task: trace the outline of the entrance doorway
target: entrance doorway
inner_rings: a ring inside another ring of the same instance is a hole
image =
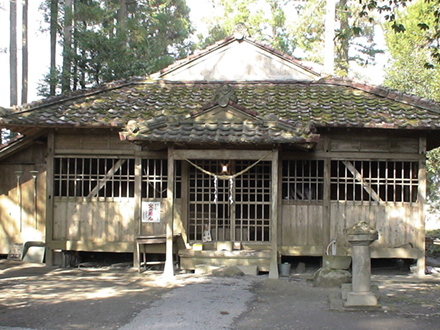
[[[202,241],[204,232],[208,230],[213,241],[270,242],[271,174],[271,161],[262,161],[253,166],[256,161],[250,160],[223,161],[217,160],[199,160],[193,162],[202,170],[190,165],[189,176],[189,211],[188,232],[190,241]],[[232,176],[227,179],[216,178],[210,174]],[[243,171],[243,173],[235,177],[232,175]]]

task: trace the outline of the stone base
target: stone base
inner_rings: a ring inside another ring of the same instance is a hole
[[[351,256],[347,256],[329,255],[324,255],[323,258],[323,268],[338,269],[342,269],[344,270],[349,269],[352,260]]]
[[[341,287],[341,284],[346,283],[351,283],[351,273],[346,270],[338,270],[326,268],[320,268],[314,275],[313,282],[314,287]]]
[[[378,307],[379,305],[377,297],[371,292],[350,292],[347,296],[347,300],[344,305],[346,307],[362,307],[366,306],[371,307]]]

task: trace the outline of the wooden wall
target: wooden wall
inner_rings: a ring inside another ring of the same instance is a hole
[[[320,132],[322,138],[314,152],[283,151],[280,159],[324,159],[327,165],[333,160],[389,160],[418,161],[421,169],[419,180],[420,197],[418,203],[377,203],[330,201],[328,191],[323,202],[307,203],[285,200],[280,201],[278,228],[278,242],[280,253],[284,255],[322,255],[331,238],[337,238],[340,253],[349,253],[350,246],[344,239],[343,230],[359,221],[366,221],[379,230],[379,240],[373,244],[377,256],[392,256],[397,247],[405,246],[406,255],[416,255],[407,248],[410,244],[420,251],[424,246],[424,223],[423,216],[425,145],[424,138],[415,133],[408,132],[400,134],[387,130],[380,134],[355,130],[327,130]],[[140,224],[140,199],[131,198],[101,202],[98,198],[87,201],[80,198],[69,198],[63,197],[54,199],[47,204],[54,209],[47,218],[51,220],[49,243],[52,248],[98,251],[132,252],[134,236],[140,233],[147,235],[161,235],[165,233],[165,224]],[[10,244],[16,242],[21,243],[26,240],[45,240],[46,200],[46,158],[48,147],[43,142],[0,161],[0,237],[0,253],[8,253]],[[81,156],[104,155],[127,157],[154,157],[133,144],[119,141],[117,131],[72,129],[67,131],[55,131],[53,141],[53,155]],[[181,233],[186,243],[186,196],[175,203],[175,231]],[[38,170],[37,223],[34,218],[34,188],[30,170]],[[22,170],[23,174],[20,181],[22,213],[20,222],[16,170]],[[163,214],[167,204],[163,202]]]
[[[419,192],[418,201],[414,203],[392,202],[330,201],[330,194],[327,190],[323,202],[307,203],[285,200],[281,200],[281,218],[279,222],[278,235],[280,253],[284,255],[323,255],[327,246],[332,238],[337,238],[338,254],[349,254],[352,246],[346,241],[343,230],[361,221],[365,221],[374,227],[379,231],[379,239],[372,246],[372,256],[377,257],[389,257],[418,258],[424,249],[424,219],[423,208],[426,185],[425,178],[425,139],[416,132],[395,133],[389,130],[370,132],[353,129],[351,130],[326,130],[321,132],[321,141],[314,153],[294,153],[284,152],[281,156],[285,159],[325,159],[328,165],[332,160],[414,161],[419,163]],[[326,189],[330,189],[329,173],[327,170]]]
[[[45,160],[46,148],[45,144],[41,142],[33,145],[10,156],[0,162],[0,254],[8,254],[11,244],[18,243],[23,243],[27,241],[45,241],[46,195],[46,167]],[[31,171],[39,171],[34,186],[34,181]],[[23,171],[17,186],[17,180],[16,171]]]

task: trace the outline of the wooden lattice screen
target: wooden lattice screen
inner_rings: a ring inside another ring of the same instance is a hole
[[[56,157],[54,165],[54,195],[62,197],[84,197],[89,198],[93,197],[116,198],[127,198],[134,197],[134,184],[135,180],[134,159],[101,158],[95,157],[91,158],[63,157]]]
[[[257,242],[262,241],[269,241],[270,227],[270,184],[271,162],[261,162],[233,180],[233,186],[229,180],[218,180],[216,185],[213,177],[194,168],[190,167],[189,230],[189,239],[195,241],[202,240],[204,230],[209,229],[213,240],[221,241],[225,240]],[[195,161],[198,166],[212,173],[221,174],[223,162],[214,160]],[[233,174],[246,169],[254,161],[231,161],[228,165],[229,172]]]
[[[104,157],[78,157],[56,156],[54,164],[54,195],[57,197],[83,197],[87,198],[100,197],[107,199],[124,198],[130,198],[134,197],[135,177],[135,160]],[[142,185],[141,190],[142,198],[149,199],[162,199],[167,197],[167,159],[142,159]],[[176,161],[175,188],[176,198],[180,198],[181,190],[181,161]]]
[[[324,160],[286,160],[282,162],[282,193],[283,199],[311,202],[316,201],[322,201],[324,194]]]
[[[418,162],[402,161],[332,161],[331,166],[331,199],[341,201],[365,201],[388,202],[416,202],[418,193]]]

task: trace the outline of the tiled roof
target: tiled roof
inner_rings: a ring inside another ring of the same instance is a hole
[[[312,122],[318,127],[365,127],[413,129],[440,129],[440,109],[438,104],[422,99],[377,87],[371,87],[342,80],[333,79],[305,83],[297,82],[228,82],[235,91],[238,105],[261,116],[275,114],[281,119],[293,125],[303,126]],[[160,116],[187,116],[213,103],[213,96],[220,83],[194,82],[171,82],[136,80],[121,82],[108,86],[44,100],[3,115],[0,119],[0,126],[25,129],[30,126],[49,127],[124,127],[129,120],[143,121]]]

